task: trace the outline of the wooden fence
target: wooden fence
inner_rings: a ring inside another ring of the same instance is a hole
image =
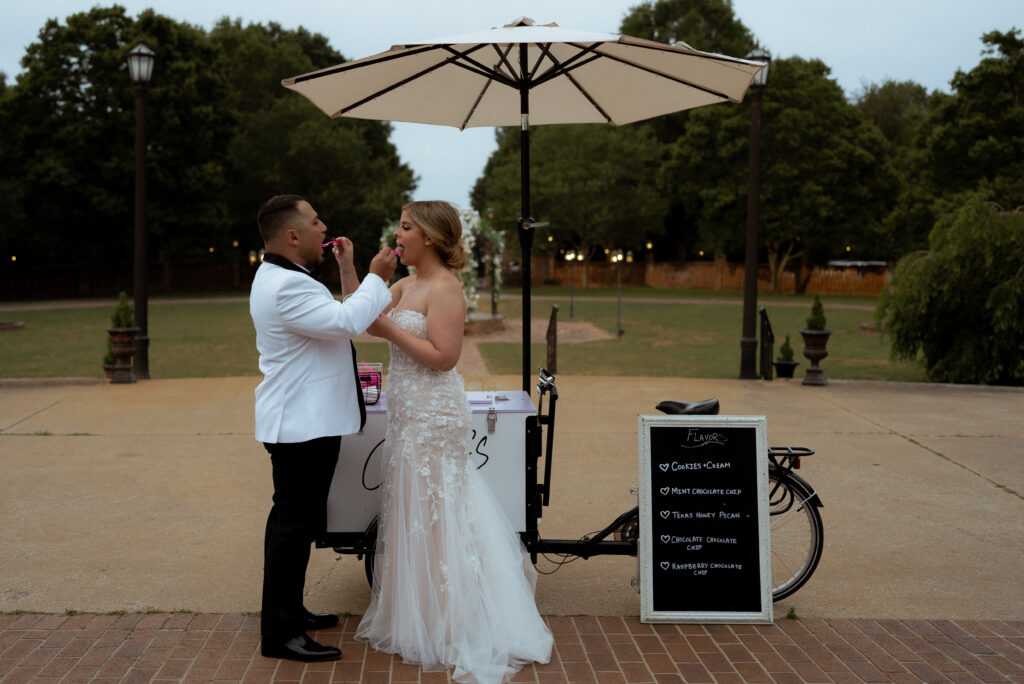
[[[534,255],[532,266],[532,281],[535,288],[550,283],[569,287],[571,282],[578,288],[615,286],[620,268],[622,285],[672,289],[742,291],[744,278],[744,265],[722,261],[668,262],[640,261],[617,266],[607,262],[585,262],[571,265],[550,255]],[[101,297],[115,296],[122,290],[131,293],[132,268],[97,268],[82,266],[77,268],[38,270],[0,269],[0,301]],[[153,265],[147,274],[149,294],[167,294],[236,289],[247,293],[254,271],[247,262],[233,263],[209,262]],[[889,276],[889,269],[816,268],[812,271],[805,292],[827,295],[853,295],[876,296],[882,292]],[[512,257],[508,257],[504,282],[511,287],[521,285],[521,274],[510,269]],[[796,290],[794,272],[785,272],[781,284],[781,294],[793,294]],[[325,282],[336,290],[338,282],[336,267],[330,261],[325,268]],[[766,293],[770,290],[768,267],[759,268],[759,291]]]
[[[533,258],[531,279],[534,285],[551,284],[566,286],[573,284],[578,288],[616,286],[621,268],[621,281],[624,286],[642,286],[656,288],[725,291],[743,291],[745,271],[743,264],[723,261],[666,262],[638,261],[617,265],[607,262],[588,262],[572,264],[555,259],[549,255],[538,255]],[[878,296],[883,290],[891,273],[891,269],[878,267],[860,268],[815,267],[811,272],[804,292],[828,295],[851,295]],[[796,273],[787,270],[780,281],[780,294],[794,294],[796,290]],[[771,285],[768,265],[760,265],[758,276],[758,292],[769,293]],[[518,284],[522,281],[513,272],[510,284]]]

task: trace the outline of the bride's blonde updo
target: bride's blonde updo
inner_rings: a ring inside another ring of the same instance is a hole
[[[403,211],[407,211],[414,222],[421,227],[427,237],[435,247],[443,264],[453,270],[461,269],[468,262],[468,256],[462,246],[462,226],[458,213],[452,205],[444,201],[413,201],[402,207]]]

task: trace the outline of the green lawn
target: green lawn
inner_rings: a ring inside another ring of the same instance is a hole
[[[558,374],[661,376],[734,378],[738,376],[742,311],[739,293],[714,293],[624,288],[623,295],[667,300],[622,303],[623,339],[558,345]],[[150,367],[152,378],[211,377],[258,375],[254,333],[246,301],[206,301],[179,303],[154,299],[149,305]],[[0,312],[0,320],[25,322],[25,329],[0,332],[0,377],[99,377],[112,304],[91,306]],[[834,332],[829,343],[829,356],[821,363],[829,379],[925,381],[921,367],[889,359],[889,342],[878,335],[860,332],[860,324],[872,321],[872,311],[845,307],[850,305],[873,306],[871,298],[823,298],[829,326]],[[764,297],[758,301],[768,309],[778,346],[787,333],[798,358],[806,365],[798,332],[810,310],[810,297]],[[614,336],[616,321],[616,301],[596,301],[595,296],[614,297],[615,289],[603,289],[575,295],[574,320],[589,322]],[[518,375],[523,367],[520,343],[479,343],[480,349],[492,373]],[[568,321],[569,293],[568,288],[543,288],[533,291],[537,297],[558,296],[558,301],[533,300],[533,317],[546,319],[554,302],[560,305],[560,322]],[[386,362],[385,343],[361,343],[359,348],[360,360]],[[521,316],[519,299],[504,299],[499,311],[510,320]],[[546,356],[544,344],[534,344],[531,368],[542,364]],[[672,298],[698,298],[699,303],[671,303]]]
[[[740,296],[703,298],[702,303],[622,303],[623,338],[557,346],[558,373],[573,375],[617,375],[732,378],[739,376],[742,309]],[[829,328],[834,331],[829,342],[829,355],[822,363],[827,378],[902,381],[926,381],[922,366],[890,360],[888,339],[860,331],[860,325],[873,321],[871,310],[843,308],[839,305],[873,306],[874,301],[867,298],[823,298]],[[776,351],[788,333],[797,360],[802,361],[796,376],[800,377],[808,362],[802,356],[802,339],[798,333],[810,312],[811,298],[778,297],[758,300],[766,307],[776,339]],[[490,371],[496,374],[519,374],[522,368],[521,343],[483,343],[478,345]],[[577,295],[574,304],[574,320],[589,322],[614,336],[616,327],[616,301],[595,301]],[[532,318],[548,318],[552,304],[559,304],[558,322],[568,321],[569,301],[568,294],[557,301],[533,301]],[[545,344],[532,344],[531,368],[541,365],[547,356]],[[520,303],[503,300],[501,313],[512,318],[521,316]],[[684,294],[655,290],[659,297],[694,297],[693,293]],[[547,289],[535,294],[552,294]]]

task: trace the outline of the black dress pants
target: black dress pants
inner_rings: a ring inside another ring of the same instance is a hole
[[[263,444],[271,456],[274,489],[273,504],[266,525],[263,593],[262,598],[261,633],[265,641],[282,642],[304,633],[305,610],[303,603],[304,584],[312,541],[326,530],[326,504],[340,448],[341,436],[334,436],[298,443]]]

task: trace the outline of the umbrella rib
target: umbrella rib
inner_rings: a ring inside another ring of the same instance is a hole
[[[732,99],[728,95],[701,85],[657,70],[620,57],[601,52],[595,53],[604,58],[624,64],[629,66],[675,82],[684,85],[694,88],[723,99]],[[586,50],[592,48],[585,48],[581,46],[573,44],[575,46]],[[583,65],[579,64],[572,67],[574,69]],[[637,47],[647,47],[645,46],[634,46]]]
[[[559,63],[552,59],[555,65],[532,83],[533,86],[540,85],[548,81],[563,75],[568,75],[569,71],[577,69],[603,57],[603,55],[592,52],[586,60],[580,61],[582,56],[590,52],[590,50],[584,50],[565,61],[566,62]]]
[[[528,82],[532,83],[535,75],[540,68],[545,56],[547,56],[551,62],[557,65],[557,61],[550,53],[552,43],[545,43],[543,44],[538,44],[541,48],[541,52],[533,69],[529,75]]]
[[[315,72],[282,80],[282,84],[288,86],[329,76],[346,71],[379,64],[396,59],[405,58],[433,50],[438,46],[426,46],[421,48],[412,48],[393,54],[387,54],[376,59],[371,59],[355,64],[350,62]]]
[[[484,84],[473,104],[469,109],[465,118],[459,128],[459,130],[465,130],[465,128],[472,117],[492,82],[492,79],[487,79]]]
[[[453,48],[449,45],[442,45],[441,47],[452,54],[454,56],[445,62],[472,72],[491,80],[495,80],[509,87],[518,88],[518,85],[514,81],[495,69],[490,68],[476,60],[469,57],[467,52],[461,52]],[[458,60],[465,60],[466,64]]]
[[[406,84],[438,69],[446,65],[451,60],[446,60],[423,70],[373,93],[362,99],[338,111],[332,116],[344,116],[350,111],[359,107]]]
[[[631,61],[599,51],[600,44],[581,45],[574,43],[566,43],[580,49],[579,53],[563,63],[545,73],[531,85],[535,86],[562,75],[569,76],[569,72],[586,65],[600,58],[610,59],[647,72],[702,91],[724,99],[733,99],[720,92]],[[672,48],[658,48],[631,44],[631,47],[641,47],[647,49],[672,52]],[[706,58],[716,61],[723,61],[734,62],[733,58],[723,57],[716,57],[709,55]],[[591,55],[587,60],[581,60],[586,53]],[[705,58],[702,54],[699,58]]]
[[[496,78],[494,74],[489,73],[484,66],[482,72],[459,62],[460,59],[467,59],[467,53],[463,53],[453,50],[448,45],[442,45],[441,48],[451,53],[452,56],[439,63],[435,64],[377,91],[358,101],[339,110],[334,116],[343,116],[366,103],[390,92],[441,68],[451,65],[462,67],[490,79]],[[481,45],[473,47],[472,51],[484,47]],[[468,60],[475,64],[474,60]]]
[[[475,113],[486,92],[494,79],[488,78],[485,83],[473,104],[469,109],[459,129],[464,130],[470,120]],[[499,70],[502,62],[511,70],[511,65],[508,64],[507,57],[512,48],[510,43],[503,54],[496,44],[493,46],[499,58],[500,62],[493,67],[493,71],[499,75],[504,76]],[[515,79],[509,79],[510,81]]]
[[[727,62],[735,64],[750,64],[741,59],[725,55],[703,52],[695,49],[689,46],[685,46],[692,52],[681,52],[679,48],[674,46],[656,43],[652,44],[640,43],[619,40],[620,43],[635,48],[664,52],[670,52],[674,54],[690,54],[688,56],[720,62]]]
[[[562,66],[554,56],[549,55],[549,59],[558,67],[557,71],[565,76],[572,84],[590,103],[606,120],[610,124],[614,125],[614,121],[607,113],[591,96],[587,91],[569,72],[571,70],[562,70]],[[596,56],[582,63],[585,64],[597,58]],[[583,66],[581,64],[576,66]]]
[[[499,64],[496,64],[494,68],[495,72],[500,74],[499,68],[500,64],[504,64],[508,71],[508,77],[510,81],[515,81],[515,71],[511,64],[508,61],[508,54],[511,52],[512,44],[506,44],[506,48],[504,52],[500,51],[498,44],[492,44],[492,45],[500,60]]]

